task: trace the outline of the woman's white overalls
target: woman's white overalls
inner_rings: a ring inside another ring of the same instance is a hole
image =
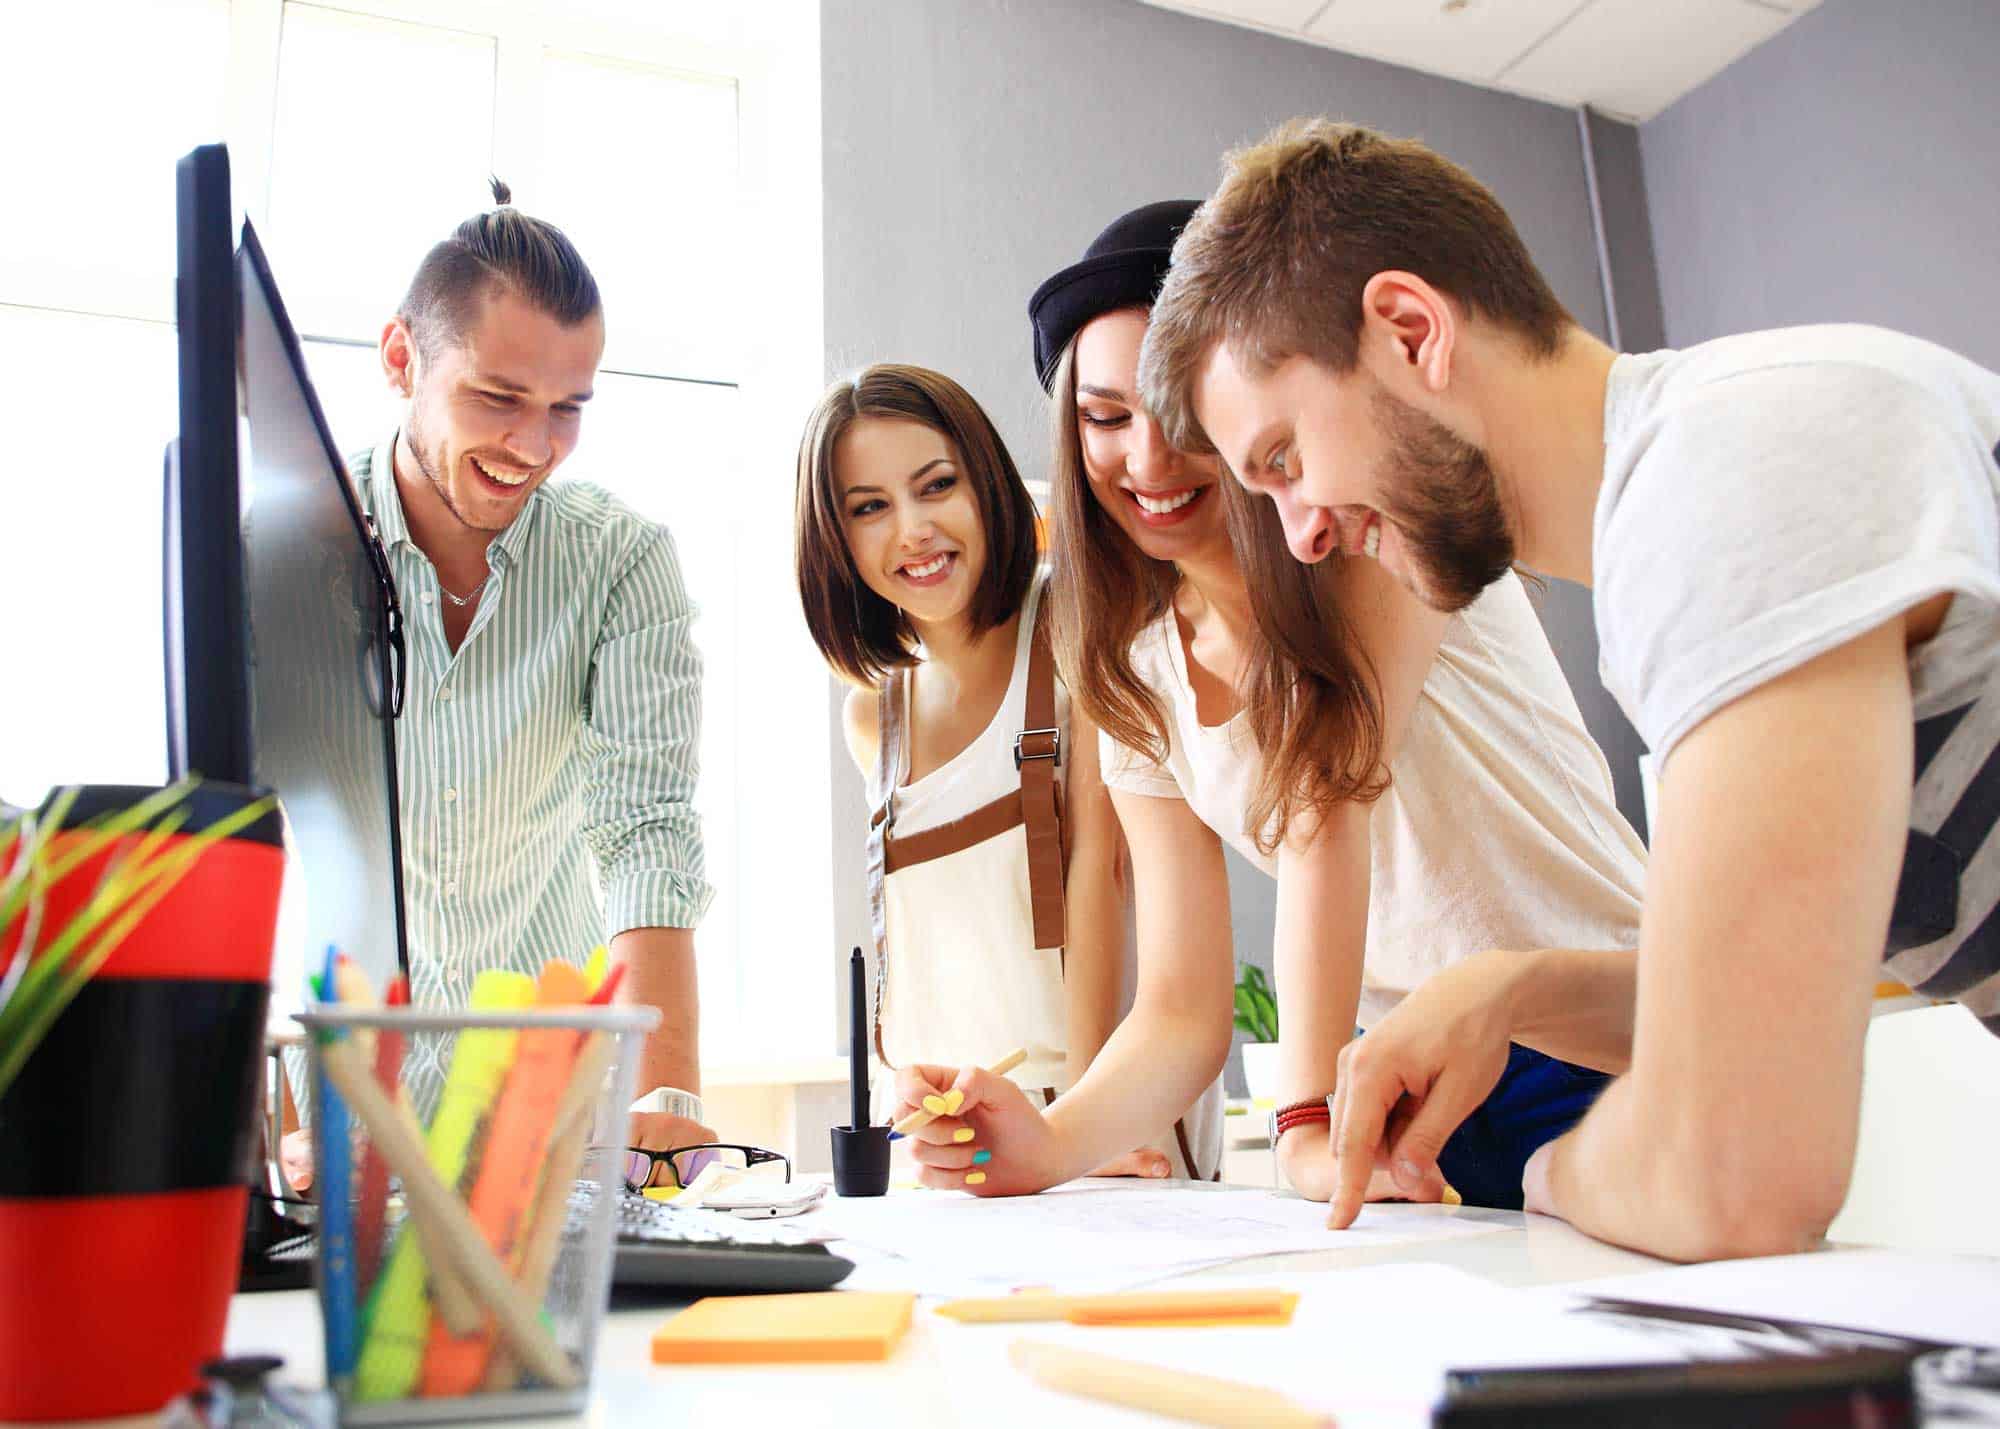
[[[876,947],[874,1041],[882,1064],[988,1065],[1020,1046],[1029,1056],[1008,1076],[1046,1104],[1066,1089],[1067,1030],[1063,984],[1065,843],[1062,756],[1068,737],[1068,698],[1057,682],[1040,600],[1047,578],[1039,577],[1025,602],[1009,686],[990,724],[964,749],[923,778],[909,782],[910,670],[893,671],[879,692],[879,757],[869,793],[873,809],[868,842],[872,923]],[[1167,1136],[1136,1138],[1135,1144],[1161,1144],[1181,1177],[1216,1180],[1220,1171],[1221,1101],[1219,1080]],[[893,1108],[893,1079],[877,1077],[875,1118],[881,1122]]]

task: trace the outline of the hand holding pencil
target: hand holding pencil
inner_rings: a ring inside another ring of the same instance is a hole
[[[895,1130],[910,1139],[921,1185],[932,1188],[962,1190],[981,1196],[1026,1194],[1065,1180],[1061,1140],[1029,1095],[1005,1076],[1024,1056],[1001,1059],[990,1068],[916,1064],[898,1070]]]

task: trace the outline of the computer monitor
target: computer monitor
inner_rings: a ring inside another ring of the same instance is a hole
[[[176,317],[179,354],[179,439],[167,447],[164,512],[163,587],[168,765],[174,779],[194,769],[211,778],[247,784],[252,780],[249,694],[244,636],[241,542],[233,538],[240,508],[237,469],[237,298],[230,232],[232,217],[227,154],[222,145],[198,147],[177,166],[177,247]]]
[[[401,614],[387,560],[331,435],[261,244],[248,221],[232,254],[226,152],[208,145],[180,161],[179,279],[181,434],[168,456],[164,537],[169,769],[269,787],[280,796],[303,882],[308,950],[334,946],[354,959],[379,987],[408,967],[394,742],[403,675]]]

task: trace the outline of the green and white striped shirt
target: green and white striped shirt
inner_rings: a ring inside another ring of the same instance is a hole
[[[579,960],[595,945],[636,927],[695,927],[711,900],[695,797],[702,665],[690,631],[697,611],[686,594],[672,536],[593,484],[550,481],[530,495],[515,522],[488,547],[489,576],[474,620],[455,655],[444,635],[436,568],[412,540],[394,480],[393,438],[348,460],[362,500],[376,522],[404,608],[408,647],[407,699],[396,731],[412,997],[418,1006],[464,1007],[477,972],[502,967],[534,974],[551,956]]]

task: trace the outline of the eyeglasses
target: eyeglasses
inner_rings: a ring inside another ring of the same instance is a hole
[[[675,1186],[684,1189],[710,1164],[789,1182],[792,1174],[789,1159],[781,1153],[742,1144],[706,1143],[660,1151],[631,1147],[626,1148],[623,1176],[626,1189],[635,1192],[663,1184],[659,1174],[663,1166]]]

